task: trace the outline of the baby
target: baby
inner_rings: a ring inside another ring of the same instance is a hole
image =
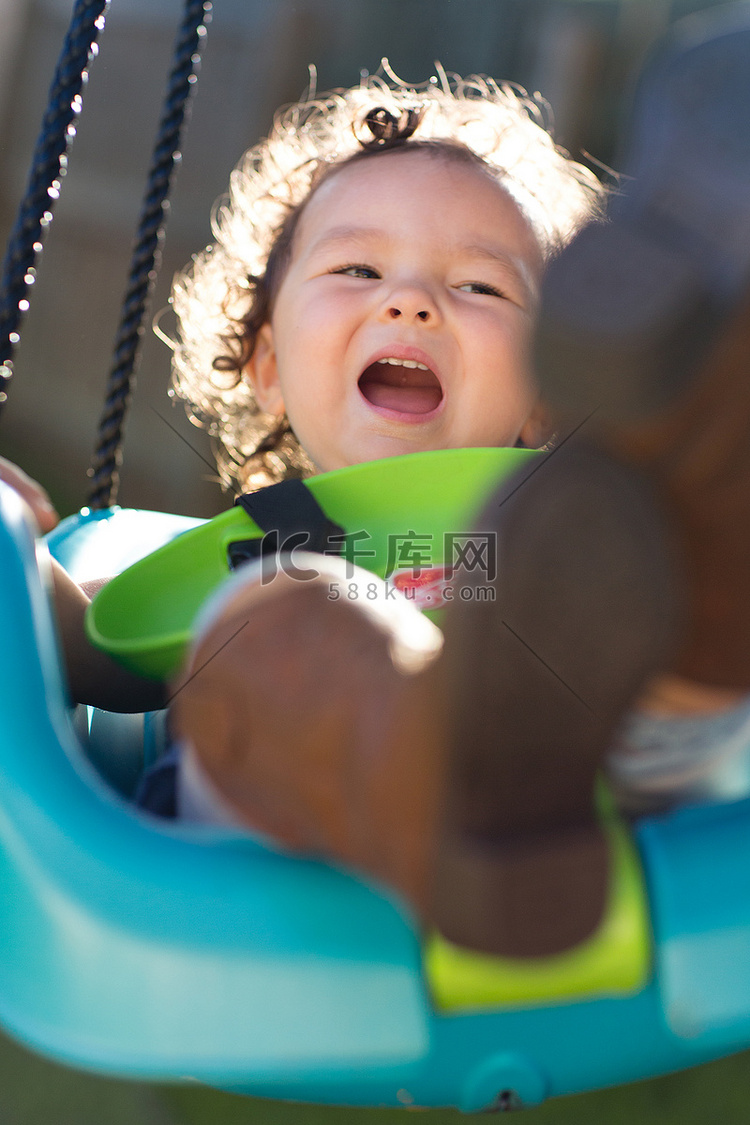
[[[659,522],[633,478],[576,450],[555,457],[556,466],[594,480],[583,507],[570,511],[555,503],[555,478],[542,491],[547,505],[514,553],[512,529],[513,491],[500,494],[482,520],[504,536],[506,605],[489,611],[478,605],[457,606],[448,622],[445,658],[427,636],[415,640],[405,614],[373,615],[364,601],[332,604],[327,591],[338,576],[334,565],[316,561],[319,581],[300,583],[283,571],[263,590],[252,573],[233,582],[208,613],[173,702],[174,725],[187,744],[181,778],[183,812],[212,819],[234,817],[296,849],[330,856],[397,887],[424,918],[436,920],[448,935],[500,954],[545,955],[582,941],[598,924],[607,891],[607,846],[593,814],[592,779],[623,714],[649,681],[645,721],[613,755],[625,789],[656,797],[691,796],[690,782],[708,775],[749,724],[737,690],[684,685],[660,674],[670,663],[665,646],[643,644],[671,614],[670,583]],[[592,176],[558,152],[517,93],[482,82],[452,85],[442,78],[425,88],[389,87],[378,79],[324,101],[293,107],[234,174],[229,202],[218,211],[217,242],[175,288],[174,303],[182,324],[175,354],[178,390],[217,438],[224,479],[249,487],[301,473],[422,449],[468,445],[541,444],[548,435],[529,370],[528,348],[543,265],[597,209],[602,193]],[[683,742],[693,718],[716,711],[726,715],[717,755],[701,734],[700,757],[678,779],[660,767],[665,744]],[[600,711],[559,677],[554,699],[549,686],[556,671],[529,642],[535,626],[560,656],[573,652],[584,690],[603,686],[608,705]],[[584,526],[604,529],[609,552],[574,550],[574,583],[566,543]],[[663,738],[659,715],[686,717],[687,726]],[[435,915],[435,854],[441,852],[442,903]],[[589,590],[604,593],[600,626]],[[539,583],[540,556],[549,560],[549,583]],[[449,775],[457,793],[444,808]]]
[[[176,281],[172,300],[179,322],[174,361],[176,389],[214,438],[225,483],[247,490],[282,479],[410,452],[476,446],[541,446],[550,436],[530,370],[529,349],[544,266],[583,224],[599,214],[604,192],[596,177],[556,148],[533,100],[486,80],[450,81],[442,75],[418,89],[377,77],[358,87],[294,106],[278,118],[270,137],[248,153],[232,176],[229,197],[217,210],[214,244]],[[208,615],[173,702],[172,721],[184,744],[147,779],[141,801],[154,810],[172,805],[167,771],[175,771],[177,814],[198,819],[237,819],[295,849],[316,851],[382,877],[426,913],[426,879],[439,793],[442,715],[438,645],[400,611],[376,616],[365,603],[332,604],[329,590],[340,576],[334,562],[318,559],[319,582],[301,583],[283,572],[261,590],[253,572],[233,580]],[[590,932],[592,920],[579,910],[579,932]],[[590,784],[575,799],[591,806]]]
[[[417,450],[517,444],[540,446],[551,436],[531,375],[529,353],[540,282],[546,264],[600,208],[603,191],[594,176],[554,147],[534,102],[485,80],[451,81],[443,75],[419,89],[375,78],[352,90],[297,105],[278,118],[271,136],[250,152],[233,175],[229,198],[217,211],[216,241],[175,284],[173,303],[180,322],[174,360],[177,391],[215,438],[223,481],[247,491],[282,479]],[[503,682],[506,702],[527,633],[508,667],[492,658],[492,633],[513,619],[502,611],[471,625],[461,606],[449,621],[444,659],[439,638],[411,607],[331,599],[331,587],[342,577],[336,560],[313,559],[319,579],[302,583],[282,568],[272,585],[261,588],[251,568],[234,578],[204,615],[198,638],[172,698],[172,722],[181,742],[149,781],[177,774],[177,813],[187,818],[238,820],[295,849],[329,856],[397,887],[424,918],[434,918],[431,879],[445,798],[447,742],[473,741],[471,700],[480,700],[486,745],[489,705]],[[486,817],[500,820],[517,859],[504,864],[501,892],[485,911],[481,947],[505,954],[546,954],[579,942],[598,924],[607,882],[607,852],[592,811],[594,765],[574,739],[556,762],[545,752],[556,734],[524,741],[530,710],[524,703],[518,722],[497,723],[497,779],[487,790]],[[476,911],[482,879],[481,829],[448,896],[455,916],[465,910],[460,883]],[[635,631],[657,612],[661,590],[629,586],[617,610]],[[631,490],[612,484],[602,511],[590,509],[588,519],[618,526],[618,506],[638,506]],[[635,696],[632,681],[603,726],[594,714],[596,747]],[[571,647],[571,633],[553,618],[561,607],[539,600],[537,608],[560,643]],[[563,543],[566,515],[550,508],[548,525]],[[599,635],[594,656],[604,668],[606,638]],[[471,690],[473,649],[484,653]],[[578,608],[571,603],[564,624],[575,626]],[[534,721],[564,714],[557,704]]]

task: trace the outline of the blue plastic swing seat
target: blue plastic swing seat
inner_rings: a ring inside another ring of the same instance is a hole
[[[646,876],[653,929],[653,962],[649,980],[634,994],[480,1012],[437,1012],[425,983],[420,938],[407,911],[393,896],[324,864],[291,860],[240,834],[161,823],[134,810],[103,782],[84,755],[74,733],[59,669],[56,640],[44,580],[46,546],[35,542],[16,493],[0,485],[0,598],[5,645],[0,738],[0,1022],[22,1042],[64,1063],[125,1077],[198,1081],[261,1096],[332,1104],[454,1106],[470,1112],[491,1106],[502,1092],[520,1105],[692,1066],[750,1045],[750,801],[687,810],[642,821],[633,833]],[[51,538],[51,547],[76,575],[111,573],[197,521],[117,509],[69,519]]]

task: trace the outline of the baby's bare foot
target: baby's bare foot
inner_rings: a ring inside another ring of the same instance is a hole
[[[418,911],[424,912],[440,782],[440,693],[435,690],[433,665],[441,647],[441,632],[399,596],[387,595],[385,586],[366,572],[347,573],[344,562],[310,555],[300,565],[319,575],[305,582],[281,569],[266,587],[251,579],[242,584],[200,635],[173,700],[172,713],[176,732],[192,745],[200,763],[219,793],[244,823],[270,835],[292,850],[329,858],[380,879],[402,892]]]

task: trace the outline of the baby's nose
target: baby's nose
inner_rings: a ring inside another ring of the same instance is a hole
[[[426,309],[421,309],[416,312],[415,316],[416,318],[425,322],[429,320],[431,315],[430,310]],[[401,309],[395,305],[392,305],[389,310],[390,316],[394,319],[401,317],[403,314]]]
[[[383,311],[387,319],[392,320],[400,319],[409,323],[420,322],[433,325],[439,320],[440,314],[436,300],[428,285],[415,283],[394,286],[384,303]]]

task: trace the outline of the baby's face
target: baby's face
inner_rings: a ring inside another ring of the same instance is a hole
[[[320,186],[306,207],[295,235],[290,264],[278,291],[270,323],[262,329],[247,374],[254,382],[261,408],[271,412],[286,411],[300,443],[320,470],[428,449],[513,445],[520,436],[534,443],[534,388],[527,354],[543,260],[533,234],[517,205],[482,169],[432,153],[417,151],[381,154],[343,168]]]

